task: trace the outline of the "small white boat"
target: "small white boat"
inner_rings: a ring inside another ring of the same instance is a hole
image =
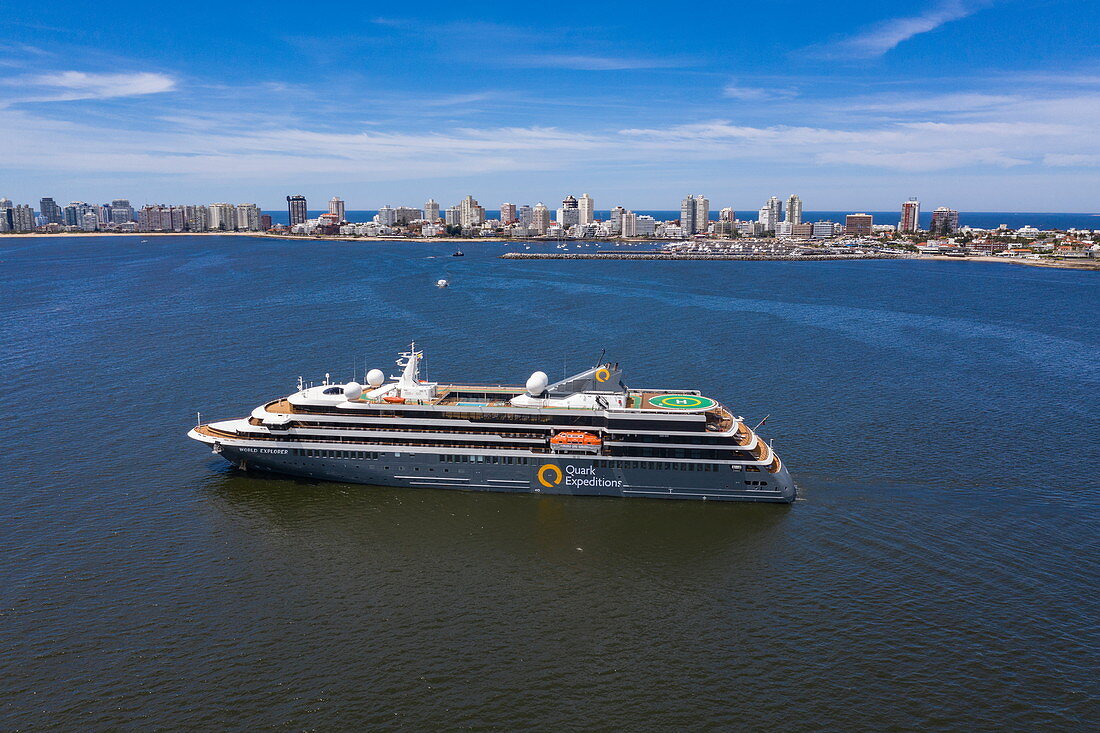
[[[436,283],[437,288],[445,288],[449,286],[449,282],[445,279],[439,279]]]

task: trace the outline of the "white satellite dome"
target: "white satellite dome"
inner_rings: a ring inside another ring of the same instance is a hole
[[[528,394],[532,396],[536,396],[540,395],[545,391],[548,384],[548,377],[543,371],[535,371],[528,379],[526,383],[526,389]]]
[[[385,379],[384,373],[378,369],[371,369],[366,376],[367,381],[370,386],[376,388],[382,385]]]
[[[344,388],[344,395],[347,400],[356,400],[363,394],[363,386],[357,382],[353,381],[346,384]]]

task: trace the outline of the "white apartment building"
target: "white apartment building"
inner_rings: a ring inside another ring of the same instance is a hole
[[[387,204],[380,208],[378,212],[373,218],[374,222],[386,227],[393,226],[396,222],[396,210]]]
[[[785,221],[793,225],[802,223],[802,202],[799,196],[792,194],[787,200],[786,216]]]
[[[223,231],[234,231],[237,227],[237,221],[236,210],[234,206],[228,203],[215,203],[208,207],[209,212],[208,223],[209,229]]]
[[[654,217],[647,215],[635,215],[635,231],[634,236],[654,236],[658,222]]]
[[[261,229],[260,220],[261,213],[259,207],[253,203],[243,203],[237,205],[236,214],[236,228],[240,231],[258,231]]]
[[[337,216],[340,222],[346,221],[345,208],[345,203],[339,196],[334,196],[329,202],[329,213]]]
[[[440,205],[432,198],[427,201],[424,205],[423,213],[423,217],[426,221],[433,222],[439,221],[440,217]]]
[[[578,201],[578,213],[579,211],[578,223],[584,225],[590,224],[595,221],[594,210],[594,200],[590,197],[588,193],[583,193],[581,198]]]
[[[542,202],[538,202],[532,210],[532,228],[540,235],[546,234],[550,228],[551,224],[550,219],[550,213],[548,209]]]
[[[485,220],[485,211],[471,195],[467,195],[459,204],[460,220],[460,224],[463,228],[480,226]]]

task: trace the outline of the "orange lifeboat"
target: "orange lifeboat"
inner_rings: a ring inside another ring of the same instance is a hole
[[[550,440],[551,450],[562,451],[598,452],[602,445],[602,440],[595,434],[583,431],[564,431],[553,435]]]
[[[405,398],[398,396],[394,396],[384,396],[383,399],[384,402],[394,404],[403,404],[406,402]]]

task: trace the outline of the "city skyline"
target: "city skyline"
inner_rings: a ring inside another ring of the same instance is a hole
[[[420,207],[386,205],[376,210],[358,210],[361,214],[375,211],[369,222],[349,219],[345,200],[334,195],[314,219],[309,216],[308,198],[300,194],[285,195],[287,218],[285,224],[253,203],[147,204],[135,209],[129,199],[114,199],[108,205],[73,201],[61,207],[53,197],[40,197],[37,216],[33,207],[0,196],[0,233],[121,232],[156,232],[265,231],[282,228],[295,234],[338,233],[375,236],[407,231],[417,236],[431,237],[459,233],[468,236],[505,232],[508,236],[633,237],[689,237],[697,235],[737,236],[828,237],[843,233],[860,236],[897,231],[913,231],[919,219],[919,202],[913,197],[902,203],[897,225],[876,223],[868,213],[846,214],[844,225],[820,217],[816,222],[803,222],[803,203],[799,194],[791,194],[784,203],[773,194],[758,211],[757,219],[739,219],[733,207],[723,207],[715,215],[705,194],[689,194],[681,200],[678,219],[675,211],[633,210],[617,205],[607,210],[597,210],[595,199],[586,192],[579,198],[567,193],[552,219],[550,209],[541,201],[533,205],[502,202],[496,218],[470,194],[445,210],[431,197]],[[959,211],[942,205],[931,212],[930,233],[949,236],[960,229]],[[657,213],[671,213],[672,217],[656,218]]]
[[[340,189],[347,200],[422,201],[424,192],[450,202],[476,189],[484,200],[557,201],[556,190],[588,191],[597,201],[621,198],[642,209],[662,209],[692,190],[707,190],[710,200],[752,202],[758,190],[796,190],[823,209],[890,209],[916,191],[934,191],[964,211],[1093,212],[1100,181],[1100,142],[1095,121],[1100,110],[1100,55],[1090,33],[1100,19],[1100,7],[1084,2],[935,0],[903,4],[856,2],[828,8],[792,0],[782,7],[700,4],[690,45],[668,30],[667,8],[592,4],[585,15],[601,22],[572,19],[505,4],[487,3],[473,19],[466,10],[428,2],[384,17],[337,5],[325,11],[339,23],[305,24],[297,6],[273,4],[260,13],[244,7],[218,6],[218,23],[197,22],[213,9],[191,3],[166,25],[135,3],[119,2],[111,11],[127,23],[86,23],[82,6],[57,2],[45,18],[37,4],[9,2],[0,39],[0,134],[19,143],[7,150],[3,165],[7,197],[28,201],[69,186],[101,202],[133,189],[148,192],[148,200],[231,200],[236,190],[270,210],[292,189],[318,202]]]

